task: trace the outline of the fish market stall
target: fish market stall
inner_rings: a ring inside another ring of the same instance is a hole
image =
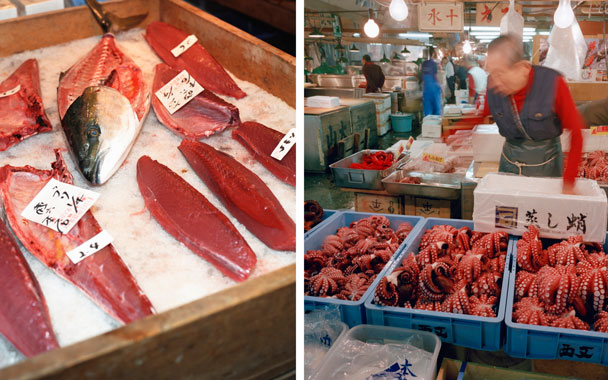
[[[112,245],[157,313],[124,325],[101,309],[78,289],[59,277],[38,259],[21,248],[46,300],[49,316],[60,348],[27,359],[4,338],[0,336],[0,379],[74,378],[126,378],[135,375],[142,378],[188,377],[203,373],[213,378],[253,376],[267,377],[281,374],[295,368],[295,292],[295,252],[291,249],[273,250],[237,218],[230,205],[213,191],[207,179],[220,177],[199,177],[200,163],[195,164],[197,147],[180,146],[185,158],[178,149],[182,136],[165,126],[172,118],[150,111],[130,151],[113,176],[100,186],[91,186],[82,167],[74,158],[61,130],[61,102],[58,108],[59,76],[98,45],[102,31],[87,7],[76,7],[42,15],[35,15],[0,22],[0,83],[25,61],[32,58],[38,61],[41,100],[52,129],[28,138],[0,153],[0,166],[27,167],[51,174],[51,165],[56,159],[54,149],[58,148],[66,164],[54,170],[72,173],[74,185],[100,193],[99,197],[90,210],[102,228],[114,238]],[[240,98],[218,95],[212,100],[226,108],[227,102],[237,107],[245,128],[231,137],[234,128],[214,130],[202,142],[209,144],[207,156],[219,154],[216,149],[233,158],[226,165],[241,165],[251,179],[272,188],[278,207],[285,210],[287,219],[295,220],[295,177],[281,176],[282,168],[266,163],[248,129],[259,130],[261,123],[283,135],[295,126],[295,62],[294,58],[180,0],[140,1],[104,1],[103,9],[124,17],[147,13],[146,19],[135,28],[115,34],[116,46],[140,68],[145,86],[152,89],[156,66],[163,61],[145,40],[146,28],[155,21],[162,21],[197,37],[199,41],[230,74],[236,85],[248,95]],[[233,225],[230,234],[241,236],[257,258],[247,281],[236,281],[202,258],[175,238],[150,199],[164,203],[165,211],[173,200],[187,199],[179,191],[189,192],[197,203],[203,195],[224,217],[224,226]],[[144,174],[153,160],[158,160],[169,174],[160,176],[165,183],[150,183],[156,177]],[[110,77],[106,84],[120,89],[122,85],[120,72]],[[152,197],[140,193],[143,183],[157,193]],[[160,195],[162,189],[172,189],[176,193]],[[10,191],[5,193],[5,202],[13,198]],[[151,156],[149,162],[138,160],[145,155]],[[93,260],[101,251],[81,261]],[[220,187],[231,183],[219,180]],[[178,182],[168,188],[169,180]]]

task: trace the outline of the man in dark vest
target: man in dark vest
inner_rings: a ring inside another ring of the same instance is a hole
[[[484,115],[492,115],[499,128],[499,133],[506,138],[503,148],[499,167],[499,171],[529,176],[548,177],[559,177],[563,175],[563,193],[573,193],[574,183],[581,158],[582,142],[581,130],[584,126],[584,122],[576,107],[564,78],[557,71],[539,66],[533,66],[523,58],[523,47],[520,39],[506,34],[489,43],[486,70],[489,74],[487,96]],[[571,131],[571,147],[564,171],[560,139],[563,127]]]
[[[362,72],[366,79],[366,93],[370,93],[381,92],[385,79],[385,77],[382,71],[381,67],[371,62],[370,56],[366,54],[362,57],[362,61],[363,67]]]

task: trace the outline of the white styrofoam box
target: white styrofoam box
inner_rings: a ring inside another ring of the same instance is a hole
[[[479,124],[474,127],[472,136],[473,158],[475,162],[499,162],[501,157],[502,148],[505,141],[505,138],[499,134],[497,124]]]
[[[466,90],[455,90],[454,94],[455,94],[456,97],[468,97],[469,91],[465,89]]]
[[[568,195],[562,194],[563,179],[559,178],[541,178],[492,173],[482,178],[474,191],[474,208],[473,212],[474,230],[482,232],[504,231],[520,237],[531,223],[538,227],[541,237],[563,239],[576,235],[582,235],[584,241],[603,243],[606,237],[608,204],[606,194],[594,180],[577,179],[575,186],[576,195]]]
[[[55,10],[64,9],[64,0],[17,0],[23,7],[25,15],[29,15],[51,11]]]
[[[447,104],[444,106],[443,113],[445,115],[456,115],[458,116],[462,114],[462,110],[461,109],[458,105],[454,104]]]
[[[608,135],[591,135],[590,129],[582,129],[581,131],[583,139],[583,143],[582,152],[591,152],[597,150],[608,151]],[[562,146],[562,152],[570,152],[570,131],[565,129],[560,137]]]
[[[8,0],[0,0],[0,20],[4,20],[13,18],[17,17],[18,13],[17,12],[17,7],[14,5]]]
[[[392,110],[388,109],[387,110],[381,111],[382,112],[376,111],[376,120],[377,124],[384,123],[389,120],[390,115]]]
[[[421,137],[433,138],[437,138],[441,137],[442,132],[442,128],[441,124],[423,124],[422,127]]]
[[[363,95],[363,98],[368,98],[374,101],[377,111],[383,111],[391,108],[391,101],[390,94],[386,93],[367,93]]]
[[[331,96],[312,96],[306,98],[306,106],[308,107],[331,108],[340,106],[340,98]]]
[[[455,99],[456,104],[467,104],[468,102],[468,96],[463,97],[459,96],[456,96]]]
[[[387,121],[381,124],[377,124],[377,132],[378,136],[380,136],[384,135],[390,131],[391,129],[391,125],[390,121]]]

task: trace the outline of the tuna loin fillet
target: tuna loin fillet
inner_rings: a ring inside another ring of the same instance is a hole
[[[208,261],[227,276],[237,281],[245,280],[251,273],[257,261],[256,256],[244,239],[226,216],[211,204],[205,197],[178,175],[165,166],[147,156],[142,156],[137,163],[137,180],[147,208],[162,227],[170,234],[196,254]]]
[[[199,84],[215,93],[240,99],[246,96],[246,93],[242,91],[230,76],[208,51],[199,43],[196,43],[176,58],[170,51],[178,46],[189,35],[184,32],[167,23],[161,22],[152,22],[146,29],[145,38],[149,44],[165,63],[180,71],[187,70],[190,75],[192,75]]]
[[[222,131],[226,128],[240,125],[239,111],[237,107],[225,101],[208,90],[204,90],[203,92],[195,97],[179,110],[172,114],[168,111],[156,96],[152,96],[152,105],[159,120],[166,126],[177,134],[184,138],[193,139],[200,139]],[[156,66],[153,87],[153,93],[155,93],[173,78],[179,74],[179,71],[173,69],[165,64],[161,63]]]
[[[77,247],[97,234],[102,230],[91,212],[87,212],[67,234],[61,234],[44,226],[24,219],[20,215],[27,205],[51,178],[71,184],[72,178],[58,150],[56,150],[57,160],[52,166],[53,170],[39,170],[29,166],[23,167],[15,167],[8,165],[0,168],[0,191],[9,223],[17,237],[29,252],[58,274],[79,288],[101,308],[116,319],[124,323],[128,323],[154,313],[154,308],[133,277],[113,246],[109,245],[77,264],[73,264],[67,256],[67,252]]]
[[[28,357],[59,347],[52,328],[45,299],[37,281],[30,269],[18,246],[4,222],[0,220],[0,332],[21,352]]]
[[[15,72],[0,84],[0,93],[4,93],[14,89],[19,86],[21,87],[16,93],[8,96],[0,97],[0,151],[3,151],[25,139],[36,134],[53,130],[51,124],[45,113],[42,102],[40,87],[38,63],[35,59],[29,59],[24,62]]]
[[[295,251],[295,224],[285,211],[278,200],[262,180],[254,173],[241,164],[232,157],[201,142],[183,140],[179,148],[193,169],[215,195],[219,198],[234,217],[269,247],[276,250]]]
[[[284,136],[282,133],[256,122],[247,121],[243,123],[237,128],[233,130],[232,137],[240,143],[267,169],[282,181],[295,187],[296,181],[296,148],[295,144],[282,160],[277,160],[270,155]]]

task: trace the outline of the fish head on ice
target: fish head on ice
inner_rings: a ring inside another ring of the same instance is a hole
[[[128,99],[115,89],[107,86],[92,86],[86,88],[81,95],[71,104],[62,120],[62,125],[68,144],[80,171],[89,182],[94,185],[100,185],[106,182],[118,169],[128,154],[143,124],[139,120]]]

